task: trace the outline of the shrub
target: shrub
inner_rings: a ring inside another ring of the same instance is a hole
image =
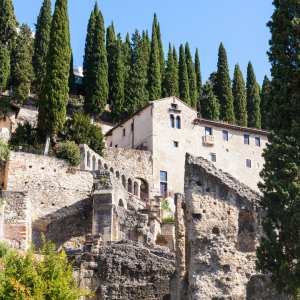
[[[166,211],[164,210],[171,212],[171,209],[170,209],[168,200],[167,199],[163,201],[161,205],[161,211]]]
[[[165,223],[174,223],[175,221],[174,216],[169,216],[171,217],[163,218],[162,222]]]
[[[5,160],[10,156],[10,149],[8,145],[6,144],[1,140],[0,141],[0,161]]]
[[[73,142],[69,141],[62,141],[64,142],[59,142],[54,148],[54,153],[55,151],[57,157],[60,158],[68,159],[70,163],[74,166],[78,166],[81,162],[82,160],[80,152],[80,149],[78,145],[77,146],[73,140]]]
[[[10,249],[8,245],[4,242],[0,242],[0,259],[2,259],[6,257],[10,252]]]

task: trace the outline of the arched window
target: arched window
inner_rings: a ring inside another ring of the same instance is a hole
[[[176,127],[177,129],[181,129],[181,121],[179,116],[177,116],[176,119]]]
[[[116,173],[116,176],[119,180],[120,175],[118,170]]]
[[[112,173],[114,173],[114,171],[112,167],[110,169],[111,174]]]
[[[104,164],[104,167],[107,171],[108,167],[107,164]]]
[[[93,163],[93,170],[96,170],[96,159],[94,155],[92,159]]]
[[[134,195],[137,196],[138,196],[138,185],[135,181],[134,183]]]
[[[128,180],[128,192],[132,193],[132,182],[130,178]]]
[[[87,167],[90,167],[91,163],[90,162],[90,154],[88,151],[87,156]]]
[[[170,115],[170,125],[173,129],[174,127],[174,116],[172,115]]]
[[[124,204],[122,199],[120,199],[119,202],[118,206],[120,207],[124,207]]]
[[[124,175],[122,175],[122,184],[125,189],[126,189],[126,179]]]
[[[102,166],[101,161],[99,158],[98,163],[98,170],[101,170],[101,164]]]

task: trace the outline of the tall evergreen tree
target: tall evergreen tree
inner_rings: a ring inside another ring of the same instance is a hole
[[[132,59],[132,50],[129,35],[129,33],[127,33],[125,42],[122,45],[122,52],[123,64],[124,84],[124,108],[127,108],[130,101],[130,75]]]
[[[10,55],[9,51],[4,44],[0,43],[0,71],[1,69],[0,76],[0,93],[4,91],[7,85],[7,83],[10,73]]]
[[[260,110],[261,112],[261,128],[265,130],[267,129],[267,109],[266,105],[267,101],[270,91],[270,81],[267,76],[266,74],[263,81],[261,96]]]
[[[47,55],[46,74],[43,80],[39,95],[38,104],[39,111],[38,118],[38,128],[47,134],[47,144],[49,141],[49,135],[55,138],[58,131],[63,128],[65,121],[66,109],[66,105],[69,98],[69,91],[68,82],[71,54],[68,9],[68,0],[56,0],[55,8],[51,24],[49,48]],[[48,152],[46,143],[46,152]]]
[[[49,46],[50,37],[51,19],[51,0],[44,0],[38,17],[35,26],[36,30],[34,42],[34,54],[32,60],[32,64],[34,69],[35,75],[35,79],[34,83],[36,92],[38,95],[41,85],[43,77],[44,78],[46,70],[46,58]]]
[[[260,93],[259,89],[260,89],[256,81],[256,77],[255,76],[253,67],[250,61],[249,61],[247,69],[247,81],[246,85],[247,93],[247,104],[248,126],[250,127],[260,129],[261,127],[261,122],[260,103]]]
[[[169,43],[169,48],[167,64],[165,75],[164,86],[164,93],[163,97],[167,97],[175,95],[178,95],[179,88],[178,81],[178,70],[175,66],[172,50],[171,43]]]
[[[165,72],[165,59],[162,42],[161,37],[161,32],[159,23],[158,22],[156,30],[157,36],[158,50],[159,54],[159,58],[160,72],[161,82],[165,81],[164,80]]]
[[[157,40],[156,27],[153,23],[152,34],[151,51],[149,63],[148,77],[148,81],[149,99],[152,100],[156,100],[161,98],[161,75],[160,71],[159,52]]]
[[[218,100],[213,91],[213,84],[212,84],[207,81],[206,82],[203,87],[203,95],[201,101],[201,113],[203,118],[208,119],[215,121],[219,121],[219,113]]]
[[[245,83],[240,68],[238,64],[235,65],[233,84],[232,89],[234,100],[234,109],[236,124],[242,126],[247,126],[247,117],[246,100],[246,96]]]
[[[185,52],[187,69],[189,81],[189,90],[190,96],[191,106],[196,109],[197,107],[197,86],[195,69],[190,50],[189,45],[190,44],[186,43],[185,48]]]
[[[74,94],[75,92],[75,86],[76,78],[74,72],[74,66],[73,57],[73,53],[71,53],[71,58],[70,62],[69,75],[68,83],[69,89],[69,94]]]
[[[117,42],[115,44],[113,56],[112,67],[112,77],[113,79],[111,87],[111,92],[113,103],[111,112],[112,118],[114,122],[120,122],[123,118],[124,95],[124,77],[123,64],[122,51],[121,46],[122,48],[122,42],[120,33],[117,38]]]
[[[147,88],[148,82],[148,78],[147,74],[148,68],[147,62],[148,48],[146,38],[142,39],[139,34],[137,28],[135,32],[132,37],[132,50],[131,67],[129,75],[130,80],[129,82],[127,99],[126,100],[127,106],[127,110],[129,115],[133,113],[137,110],[145,105],[149,100],[149,94]]]
[[[179,89],[180,99],[184,101],[188,104],[191,105],[190,95],[189,90],[189,81],[188,76],[187,67],[184,49],[183,45],[181,43],[180,47],[179,60]]]
[[[99,11],[98,7],[97,2],[95,4],[94,11],[91,12],[90,18],[88,23],[86,39],[83,63],[83,74],[84,76],[82,80],[83,82],[83,91],[85,95],[86,93],[86,82],[89,81],[89,76],[91,75],[91,71],[92,65],[90,64],[92,49],[93,42],[95,30],[95,27],[96,17]]]
[[[85,112],[91,115],[100,114],[104,112],[108,99],[109,86],[108,85],[108,71],[107,54],[105,44],[105,33],[104,20],[101,11],[99,11],[96,16],[95,29],[93,39],[90,60],[90,74],[86,81],[86,95],[84,103],[84,108]]]
[[[108,73],[109,93],[109,100],[113,100],[112,96],[112,92],[111,88],[113,80],[112,75],[113,77],[113,69],[112,71],[113,65],[114,55],[116,40],[115,30],[114,28],[113,21],[112,24],[108,26],[106,33],[106,47],[107,55],[108,69]]]
[[[178,79],[178,89],[175,95],[179,98],[179,62],[177,52],[175,47],[173,44],[173,54],[174,66],[176,75],[175,75]]]
[[[151,50],[151,41],[149,37],[148,30],[146,30],[146,37],[148,49],[149,56],[150,58]]]
[[[196,48],[195,59],[195,71],[196,75],[197,91],[197,109],[199,113],[201,110],[200,102],[201,102],[203,91],[202,83],[202,79],[200,65],[200,61],[198,52],[198,48]]]
[[[218,98],[220,105],[220,118],[225,121],[227,121],[231,124],[235,124],[235,120],[233,102],[233,98],[231,85],[231,81],[229,73],[228,65],[227,56],[225,49],[222,43],[221,43],[219,48],[217,69],[217,81],[215,86],[216,94]]]
[[[15,40],[12,45],[11,60],[11,84],[13,89],[16,93],[13,94],[13,99],[22,104],[29,99],[29,92],[30,86],[34,78],[34,72],[32,64],[33,48],[33,41],[32,32],[26,23],[22,25],[16,39]]]
[[[275,7],[271,20],[267,25],[271,30],[270,49],[268,54],[271,65],[271,73],[272,79],[266,105],[268,113],[267,118],[267,128],[272,131],[268,136],[268,143],[263,155],[265,162],[264,167],[260,174],[263,182],[258,185],[263,195],[260,202],[261,207],[266,210],[266,215],[261,223],[265,234],[261,239],[260,245],[257,249],[257,269],[263,273],[272,274],[271,278],[279,293],[292,294],[296,300],[300,298],[300,274],[299,270],[300,252],[299,226],[300,206],[300,185],[299,181],[300,167],[300,158],[299,154],[300,142],[300,79],[299,68],[300,64],[299,33],[299,23],[300,7],[298,1],[277,0],[272,2]]]

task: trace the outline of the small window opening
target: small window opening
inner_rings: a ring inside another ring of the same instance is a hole
[[[212,231],[212,233],[216,235],[220,234],[220,232],[219,228],[215,227],[214,227]]]
[[[32,166],[29,166],[29,168],[32,168]]]
[[[177,105],[175,104],[171,104],[171,108],[173,109],[177,109]]]
[[[118,148],[118,145],[116,143],[115,148]]]
[[[200,221],[202,217],[202,215],[200,214],[193,214],[192,217],[193,217],[193,221]]]
[[[223,138],[223,140],[228,141],[228,131],[223,130],[222,132]]]
[[[212,129],[208,127],[205,127],[205,135],[212,135]]]
[[[131,123],[131,131],[133,131],[134,125],[135,124]]]
[[[180,118],[178,115],[176,118],[176,127],[177,129],[181,129],[181,123]]]
[[[216,155],[215,154],[211,154],[211,160],[212,162],[216,162]]]
[[[247,168],[251,168],[251,160],[250,159],[246,159],[246,166]]]
[[[126,133],[126,129],[123,129],[123,137],[125,137]]]
[[[250,143],[249,135],[244,135],[244,144],[249,145]]]
[[[178,147],[178,142],[174,141],[174,147]]]
[[[170,125],[173,129],[174,127],[174,117],[172,114],[170,117]]]
[[[260,146],[260,138],[259,137],[255,137],[255,146],[261,147]]]

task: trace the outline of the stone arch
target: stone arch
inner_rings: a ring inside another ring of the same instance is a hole
[[[114,173],[113,167],[111,167],[110,170],[111,173]]]
[[[126,178],[123,174],[122,176],[122,184],[125,189],[126,189]]]
[[[99,158],[98,160],[98,170],[101,170],[102,164],[101,160]]]
[[[87,167],[89,167],[90,169],[91,165],[90,157],[90,153],[88,150],[87,155]]]
[[[175,119],[173,115],[170,115],[170,127],[173,128],[175,127],[175,123],[174,125],[175,122]]]
[[[105,162],[104,167],[107,171],[108,167],[106,163]]]
[[[92,158],[92,164],[93,162],[92,169],[95,170],[97,169],[96,162],[96,158],[94,155]]]
[[[141,181],[140,192],[140,199],[144,200],[145,199],[149,199],[149,185],[147,181],[145,179],[141,178],[135,178],[138,179]]]
[[[119,180],[120,179],[120,175],[119,171],[116,171],[116,176]]]
[[[238,233],[237,244],[236,248],[238,251],[245,252],[254,252],[256,247],[255,243],[254,234],[255,221],[254,216],[254,212],[250,210],[246,209],[242,209],[239,213],[238,222]]]
[[[132,187],[133,189],[132,185],[132,181],[129,177],[128,182],[128,192],[132,193]]]
[[[134,182],[133,191],[134,195],[137,196],[138,196],[138,186],[137,182]]]
[[[122,199],[119,199],[118,207],[119,206],[120,207],[124,207],[124,203]]]
[[[177,129],[181,129],[181,120],[180,116],[177,116],[176,119],[176,127]]]

